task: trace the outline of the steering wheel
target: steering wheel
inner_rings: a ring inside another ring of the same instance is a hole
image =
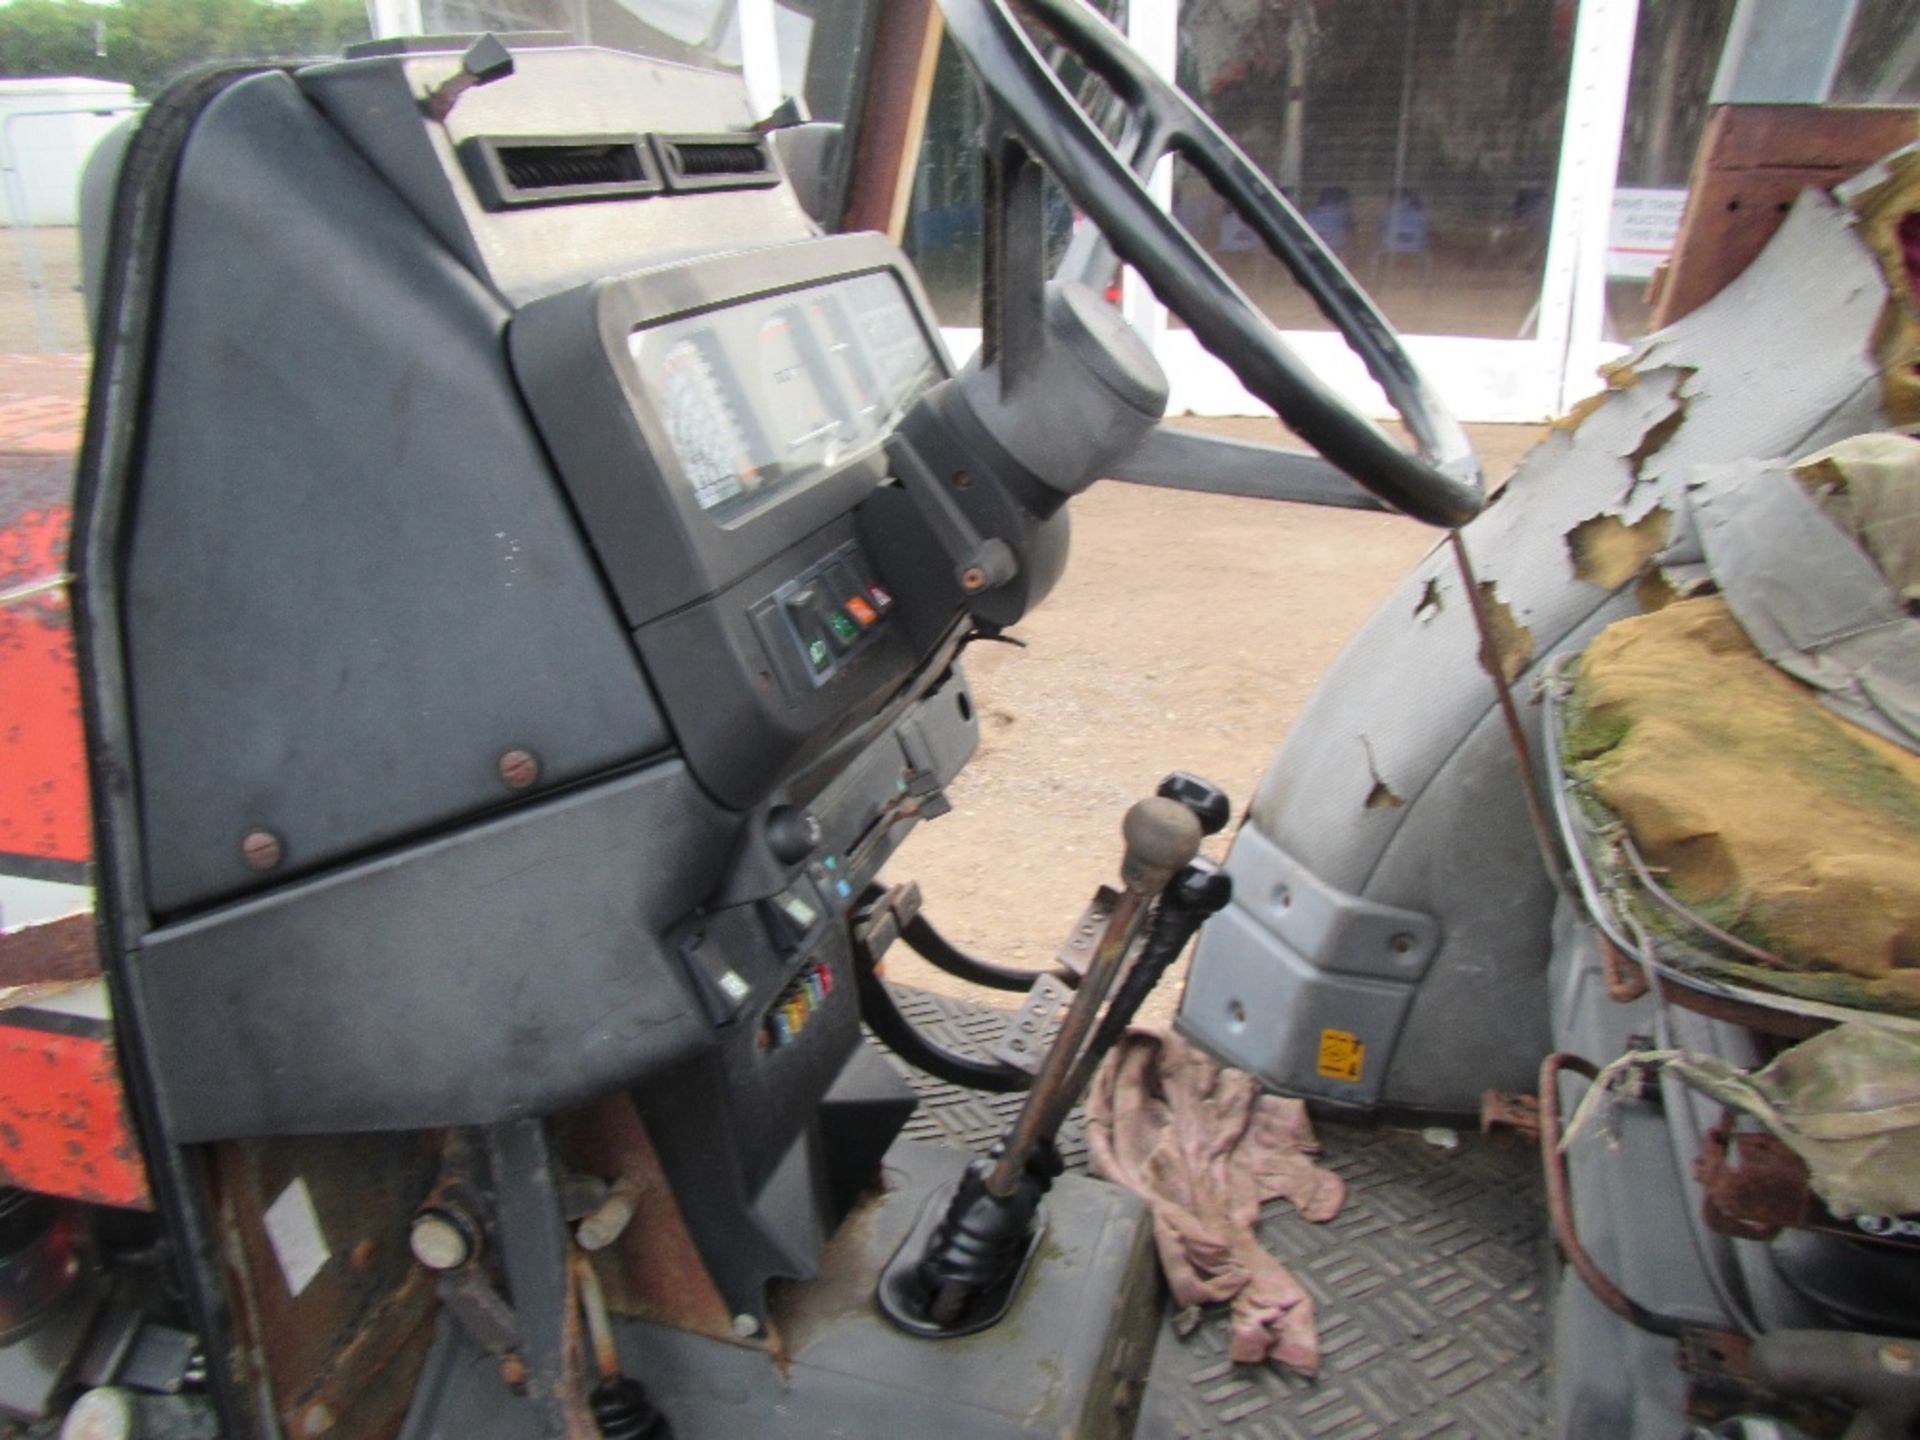
[[[1082,0],[1021,0],[1021,8],[1109,87],[1126,111],[1118,147],[1108,141],[1056,76],[1004,0],[939,0],[949,31],[981,83],[989,103],[989,172],[1006,188],[1009,172],[1032,163],[1009,139],[1040,159],[1126,263],[1138,270],[1161,301],[1185,320],[1197,339],[1328,461],[1392,507],[1429,524],[1452,527],[1469,521],[1485,504],[1478,460],[1464,432],[1410,359],[1388,321],[1305,220],[1231,139],[1180,91],[1160,78],[1108,21]],[[1362,360],[1412,434],[1418,453],[1404,450],[1309,371],[1263,313],[1149,192],[1145,182],[1161,158],[1172,151],[1199,170],[1284,265]],[[988,300],[990,334],[996,306],[1011,329],[1033,297],[1012,296],[1004,279]],[[998,255],[1002,267],[1021,263],[1003,236]]]

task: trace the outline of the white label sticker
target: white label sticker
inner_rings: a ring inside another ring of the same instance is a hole
[[[298,1298],[330,1260],[330,1252],[304,1179],[296,1178],[272,1203],[264,1213],[264,1224],[290,1294]]]
[[[1649,279],[1660,263],[1671,257],[1684,213],[1687,191],[1683,189],[1621,188],[1615,190],[1612,204],[1607,254],[1608,278]]]

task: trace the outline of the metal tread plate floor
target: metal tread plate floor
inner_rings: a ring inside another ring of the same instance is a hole
[[[1377,1437],[1435,1440],[1547,1436],[1550,1429],[1546,1362],[1550,1334],[1544,1285],[1545,1215],[1536,1151],[1463,1132],[1450,1150],[1409,1131],[1316,1119],[1326,1164],[1346,1179],[1349,1197],[1339,1217],[1324,1226],[1309,1225],[1284,1202],[1268,1207],[1260,1226],[1261,1243],[1292,1270],[1316,1304],[1323,1360],[1317,1381],[1228,1361],[1225,1310],[1207,1312],[1183,1339],[1170,1319],[1162,1325],[1137,1436],[1142,1440],[1372,1440]],[[988,1095],[942,1083],[902,1066],[923,1103],[905,1134],[984,1152],[1019,1109],[1019,1095]],[[901,1008],[919,1025],[952,1048],[980,1053],[998,1036],[1006,1011],[894,986]],[[1085,1127],[1077,1110],[1060,1137],[1062,1156],[1073,1169],[1086,1165]]]

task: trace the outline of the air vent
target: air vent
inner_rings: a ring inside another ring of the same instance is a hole
[[[629,198],[656,194],[663,189],[657,165],[642,136],[519,137],[479,137],[461,147],[477,190],[489,209]]]
[[[719,134],[711,135],[657,135],[653,136],[668,187],[677,191],[766,187],[780,184],[781,175],[764,138],[754,134]]]

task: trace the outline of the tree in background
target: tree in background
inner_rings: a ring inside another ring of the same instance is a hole
[[[0,77],[83,76],[129,82],[141,95],[149,95],[175,76],[208,61],[261,58],[290,59],[335,55],[343,45],[369,37],[367,13],[361,0],[125,0],[112,5],[87,0],[16,0],[0,6]]]

